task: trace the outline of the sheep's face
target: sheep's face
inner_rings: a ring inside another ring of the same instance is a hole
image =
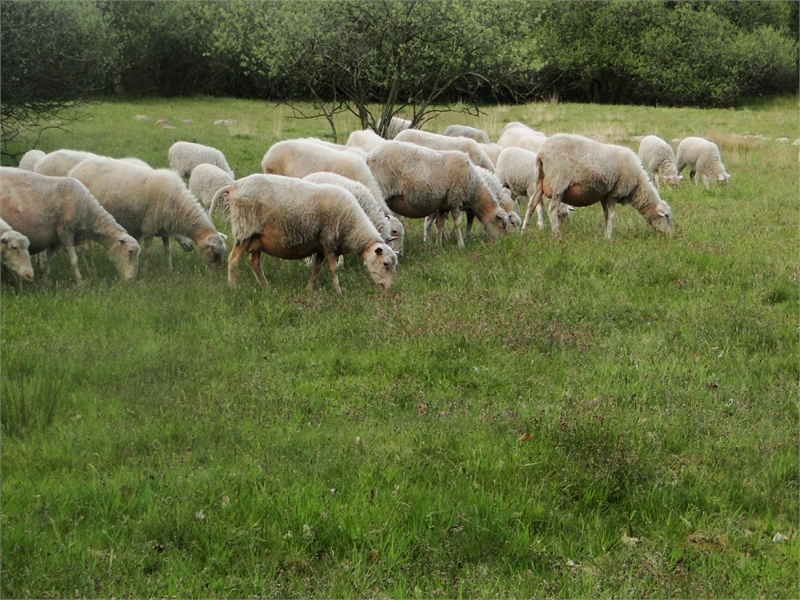
[[[402,254],[404,237],[404,227],[401,221],[395,217],[387,215],[386,217],[389,222],[390,228],[390,237],[387,242],[391,248],[398,256]]]
[[[129,235],[125,234],[119,236],[111,245],[108,249],[108,256],[115,265],[120,276],[127,282],[131,282],[135,279],[138,269],[138,261],[141,250],[139,244],[136,239]]]
[[[508,231],[511,233],[519,232],[522,224],[522,220],[519,214],[514,211],[508,213],[508,219],[509,223],[508,226]]]
[[[226,246],[225,242],[226,236],[218,232],[212,232],[196,243],[202,262],[210,268],[215,269],[221,267],[226,251]]]
[[[671,186],[677,186],[683,178],[684,176],[675,174],[667,175],[661,178],[664,183]]]
[[[486,232],[489,237],[494,238],[504,234],[509,230],[509,217],[505,210],[499,207],[493,210],[486,219],[482,221],[482,223]]]
[[[397,256],[390,246],[384,243],[376,243],[363,252],[361,256],[371,276],[377,285],[383,289],[387,289],[394,284],[396,277]]]
[[[662,234],[671,235],[673,232],[671,224],[671,209],[667,203],[662,200],[658,202],[652,217],[648,221],[649,224]]]
[[[31,281],[34,275],[29,252],[29,241],[27,237],[17,232],[11,231],[0,237],[0,254],[2,265],[10,270],[26,281]]]

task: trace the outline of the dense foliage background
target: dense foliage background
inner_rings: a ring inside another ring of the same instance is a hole
[[[729,106],[755,95],[796,91],[798,83],[798,3],[790,1],[758,2],[637,2],[614,0],[600,2],[447,0],[420,1],[270,2],[119,1],[102,0],[38,2],[2,0],[2,103],[4,116],[19,103],[51,99],[74,98],[101,93],[105,96],[227,96],[278,101],[291,99],[332,101],[343,95],[358,95],[366,101],[381,102],[390,96],[403,101],[423,95],[436,102],[524,102],[548,97],[581,102],[708,106]]]

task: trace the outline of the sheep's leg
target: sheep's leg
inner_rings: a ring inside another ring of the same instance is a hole
[[[48,281],[50,273],[53,258],[58,251],[59,247],[55,246],[56,247],[49,247],[45,252],[40,254],[40,264],[42,267],[43,271],[41,279],[43,283]]]
[[[531,197],[526,210],[521,231],[521,233],[524,233],[534,210],[541,205],[543,194],[543,189],[540,183],[537,183],[534,193]]]
[[[436,220],[436,214],[433,214],[426,217],[424,221],[423,237],[423,241],[426,245],[429,241],[430,235],[430,231],[433,224]]]
[[[337,257],[335,253],[330,252],[325,255],[332,277],[333,282],[333,286],[335,290],[339,295],[342,291],[339,283],[337,267]]]
[[[467,221],[465,231],[466,236],[469,237],[472,227],[475,215],[475,213],[473,212],[468,212],[467,211],[466,216]]]
[[[96,276],[97,272],[93,260],[91,240],[83,240],[76,248],[77,254],[84,259],[87,269],[91,276]]]
[[[537,225],[540,230],[543,230],[544,226],[543,213],[543,208],[541,198],[535,208],[536,213],[537,217]],[[532,197],[531,199],[530,201],[532,201]]]
[[[558,236],[560,222],[559,217],[559,213],[561,202],[562,202],[563,192],[559,193],[554,192],[552,197],[549,202],[548,209],[548,215],[551,227],[552,233],[554,236]]]
[[[437,242],[440,249],[443,243],[444,230],[447,214],[446,212],[439,212],[436,214],[437,236]]]
[[[324,259],[324,255],[317,252],[311,274],[308,282],[306,287],[307,291],[311,291],[313,288],[314,282]]]
[[[162,236],[162,241],[167,264],[168,271],[172,271],[172,260],[171,251],[170,240],[168,236]]]
[[[690,169],[690,175],[689,173],[690,180],[692,180],[696,186],[697,184],[698,186],[698,180],[696,171],[692,169]]]
[[[451,211],[454,222],[454,227],[459,248],[464,248],[465,246],[461,228],[460,218],[462,213],[457,209]]]
[[[228,260],[228,283],[231,288],[235,288],[237,280],[238,263],[242,254],[245,250],[245,246],[242,244],[236,244],[230,254]]]
[[[600,202],[603,209],[605,221],[605,237],[610,240],[612,236],[613,222],[615,215],[615,209],[616,201],[609,199],[605,199]]]
[[[68,256],[69,261],[72,268],[74,277],[77,284],[81,284],[82,280],[78,265],[78,259],[77,254],[73,245],[70,243],[65,245],[65,250]]]
[[[264,275],[262,266],[261,261],[261,250],[257,250],[250,252],[249,262],[259,284],[263,287],[267,287],[268,285],[266,279]]]

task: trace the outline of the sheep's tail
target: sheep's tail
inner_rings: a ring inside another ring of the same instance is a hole
[[[208,211],[209,217],[212,217],[218,202],[223,196],[227,196],[234,188],[233,184],[226,186],[221,188],[215,193],[213,197]]]

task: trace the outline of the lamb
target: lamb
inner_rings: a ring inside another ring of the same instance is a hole
[[[493,172],[481,167],[475,167],[483,182],[497,200],[499,205],[507,212],[509,221],[508,230],[510,232],[518,231],[521,224],[521,219],[515,208],[514,200],[509,189],[503,186],[497,176]],[[425,218],[423,240],[427,243],[429,237],[430,229],[436,218],[435,213]],[[475,216],[475,212],[470,208],[465,208],[464,212],[467,216],[466,235],[470,234]]]
[[[177,172],[184,178],[189,178],[193,169],[198,165],[204,163],[213,164],[229,174],[232,178],[236,178],[234,174],[222,152],[215,148],[192,142],[179,141],[174,143],[169,149],[168,154],[170,169]]]
[[[262,160],[262,173],[267,174],[275,174],[298,178],[302,178],[312,173],[323,171],[329,171],[359,182],[367,187],[386,213],[391,214],[390,208],[386,206],[383,194],[364,157],[350,152],[343,152],[309,140],[294,139],[277,142],[271,146]]]
[[[460,212],[468,207],[474,210],[490,237],[496,237],[506,232],[509,222],[508,216],[483,182],[476,168],[465,153],[458,151],[439,151],[404,142],[387,141],[369,153],[366,161],[379,184],[388,205],[397,214],[411,218],[423,218],[437,212],[438,241],[441,246],[444,221],[449,212],[452,216],[455,224],[458,246],[464,248],[464,243],[459,221]]]
[[[404,226],[393,214],[387,213],[363,184],[337,174],[329,172],[317,172],[307,176],[302,179],[317,184],[329,184],[341,186],[353,195],[368,217],[378,230],[384,240],[399,257],[402,253],[404,233]]]
[[[40,160],[46,156],[46,153],[37,149],[31,149],[22,156],[19,163],[18,168],[29,171],[33,171],[35,166]]]
[[[400,133],[395,137],[395,141],[408,142],[436,150],[458,150],[466,153],[474,164],[494,172],[494,165],[477,142],[471,139],[462,137],[450,137],[414,129],[410,129]]]
[[[189,178],[188,187],[191,193],[199,200],[206,210],[210,213],[211,202],[216,191],[225,186],[233,183],[234,179],[231,174],[216,166],[209,163],[202,163],[194,168]],[[226,220],[230,220],[226,205],[220,208]]]
[[[528,206],[523,224],[524,233],[532,212],[541,201],[543,196],[550,198],[548,212],[553,235],[557,235],[559,225],[558,212],[563,201],[577,207],[588,206],[600,201],[605,219],[605,238],[611,239],[615,204],[631,204],[651,226],[661,233],[671,234],[671,210],[668,204],[660,199],[658,192],[647,176],[636,154],[627,147],[605,144],[578,135],[558,134],[546,140],[537,156],[538,178],[534,194]]]
[[[679,142],[676,161],[676,169],[679,174],[688,165],[690,169],[690,177],[697,186],[698,180],[697,175],[702,176],[706,189],[709,189],[709,181],[714,181],[720,184],[726,184],[730,177],[721,161],[721,157],[717,145],[710,141],[697,137],[688,137]]]
[[[323,260],[327,260],[336,293],[341,293],[337,272],[337,256],[344,254],[356,254],[362,258],[373,280],[383,289],[388,289],[395,282],[397,257],[393,250],[388,246],[351,193],[338,185],[318,184],[286,176],[254,174],[221,189],[216,193],[213,203],[225,196],[230,207],[232,231],[235,245],[228,259],[228,280],[231,287],[236,286],[238,262],[243,251],[250,253],[250,264],[261,286],[267,286],[260,260],[261,252],[284,259],[300,259],[316,254],[314,266],[306,288],[311,290]]]
[[[18,277],[28,282],[32,281],[34,274],[29,252],[30,241],[26,236],[16,231],[4,220],[0,218],[0,264],[3,270],[13,273]]]
[[[353,131],[348,138],[346,145],[350,147],[356,147],[361,149],[368,153],[386,140],[370,129]]]
[[[137,272],[140,247],[138,243],[97,201],[84,184],[73,178],[47,176],[19,169],[4,167],[0,169],[0,215],[15,230],[26,236],[30,243],[28,250],[31,255],[46,251],[47,260],[44,265],[43,281],[48,279],[52,258],[61,246],[65,247],[77,284],[82,281],[74,244],[88,238],[102,244],[121,277],[127,281],[134,281]]]
[[[149,254],[153,236],[161,236],[164,247],[168,268],[172,269],[171,251],[169,241],[169,236],[188,238],[198,249],[202,262],[211,268],[219,267],[226,251],[225,236],[216,230],[211,220],[195,197],[191,194],[178,174],[168,169],[148,169],[118,160],[105,158],[95,158],[83,161],[70,171],[70,175],[84,183],[99,201],[133,237],[143,239],[145,254]]]
[[[35,164],[34,172],[43,175],[65,177],[72,168],[85,159],[97,157],[99,155],[89,152],[65,149],[61,149],[49,153]]]
[[[451,137],[466,137],[472,139],[481,144],[490,144],[490,139],[487,133],[480,129],[474,127],[463,125],[449,125],[442,134]]]
[[[537,161],[536,153],[517,147],[509,147],[502,151],[497,162],[496,174],[502,185],[508,188],[515,201],[515,209],[519,206],[519,197],[524,197],[530,202],[535,190],[538,178]],[[563,220],[575,208],[562,202],[559,212],[559,219]],[[541,202],[536,206],[537,224],[540,230],[544,226]]]
[[[545,134],[536,131],[518,122],[511,122],[503,130],[497,142],[502,148],[516,147],[523,148],[532,152],[539,152],[544,142],[548,139]]]
[[[648,135],[641,140],[638,152],[639,158],[647,173],[652,175],[656,188],[660,188],[661,181],[669,185],[678,185],[682,178],[678,173],[676,168],[675,157],[671,146],[664,140],[654,135]]]

